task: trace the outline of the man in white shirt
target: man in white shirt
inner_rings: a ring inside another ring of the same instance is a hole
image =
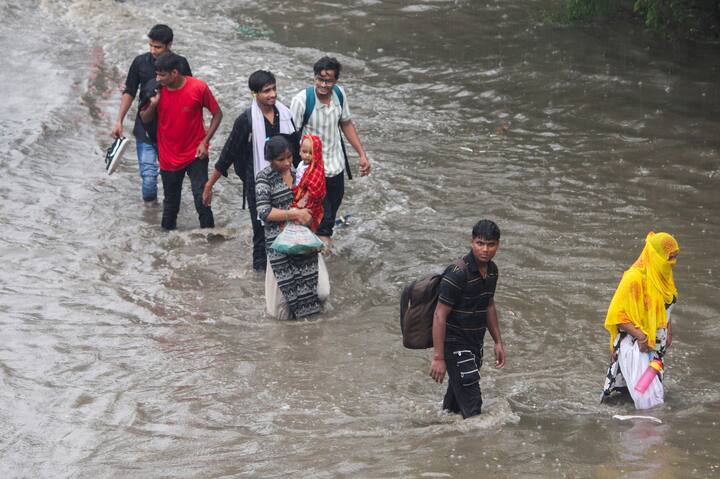
[[[301,130],[301,135],[308,134],[317,135],[322,140],[327,192],[323,205],[324,215],[316,233],[326,244],[330,243],[336,216],[344,195],[344,175],[346,162],[340,129],[359,156],[359,170],[361,176],[369,175],[371,167],[369,160],[363,148],[351,117],[347,97],[344,90],[336,85],[341,71],[341,66],[337,59],[325,56],[316,62],[313,68],[315,81],[314,88],[302,90],[292,99],[291,106],[294,122]],[[314,105],[306,124],[303,121],[310,94],[315,96],[309,99]]]

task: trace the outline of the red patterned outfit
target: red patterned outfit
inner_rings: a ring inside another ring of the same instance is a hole
[[[306,202],[304,206],[310,210],[312,217],[312,221],[309,228],[313,231],[316,231],[323,217],[323,201],[326,195],[326,188],[324,167],[324,163],[322,157],[322,143],[318,136],[312,135],[304,135],[300,144],[306,139],[311,139],[313,146],[313,158],[312,162],[305,171],[299,183],[293,188],[294,200],[291,207],[298,207],[299,202],[306,197]]]

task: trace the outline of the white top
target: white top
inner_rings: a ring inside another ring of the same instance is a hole
[[[295,180],[293,186],[296,187],[298,186],[303,176],[309,165],[307,165],[302,161],[298,165],[296,171],[296,175]]]
[[[314,109],[302,134],[312,134],[317,136],[321,139],[323,146],[323,158],[326,177],[331,177],[343,173],[345,164],[340,141],[341,135],[339,128],[339,121],[345,122],[351,119],[348,97],[344,89],[339,87],[344,97],[344,102],[342,108],[338,97],[333,90],[329,106],[324,104],[316,97]],[[293,98],[290,107],[295,125],[299,128],[301,127],[306,105],[306,92],[304,88]]]

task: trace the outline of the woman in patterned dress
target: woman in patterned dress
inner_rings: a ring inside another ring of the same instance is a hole
[[[677,291],[672,270],[677,261],[679,246],[674,237],[667,233],[651,233],[647,235],[644,248],[640,256],[624,274],[610,304],[605,322],[605,328],[610,334],[610,343],[612,358],[605,381],[603,400],[614,391],[628,392],[634,401],[636,409],[648,409],[664,402],[663,372],[656,375],[647,389],[642,392],[636,390],[635,385],[653,360],[662,360],[672,342],[671,310],[677,299]]]
[[[271,245],[286,223],[290,221],[304,225],[309,225],[313,217],[307,208],[290,208],[294,198],[292,189],[293,179],[291,146],[283,136],[275,136],[266,142],[265,157],[270,161],[270,165],[261,171],[256,178],[256,196],[258,217],[264,224],[267,256],[270,267],[266,270],[266,275],[273,275],[281,292],[287,308],[281,308],[279,319],[296,319],[322,311],[322,305],[318,295],[318,252],[295,255],[280,253],[272,250]],[[267,289],[268,282],[266,278],[266,296],[270,293]]]

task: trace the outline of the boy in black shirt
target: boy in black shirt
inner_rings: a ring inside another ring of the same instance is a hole
[[[123,121],[139,89],[140,92],[138,114],[136,118],[133,130],[136,142],[139,171],[142,181],[142,196],[144,201],[149,202],[156,201],[157,195],[158,159],[156,130],[157,126],[155,120],[145,126],[139,118],[140,107],[155,94],[156,83],[155,60],[163,53],[170,50],[173,39],[173,30],[166,25],[159,24],[152,27],[148,34],[149,52],[138,56],[134,59],[128,72],[116,122],[110,135],[114,138],[123,137]],[[180,73],[186,76],[192,76],[189,64],[185,58],[180,55],[181,63]]]
[[[496,224],[489,220],[481,220],[472,229],[471,251],[463,258],[464,267],[452,264],[445,269],[439,288],[439,297],[433,320],[432,329],[434,352],[429,375],[441,384],[447,370],[449,382],[442,409],[462,414],[464,419],[481,413],[482,397],[479,384],[480,378],[479,370],[482,364],[484,335],[487,328],[495,343],[495,368],[502,368],[505,362],[505,353],[494,303],[494,294],[498,278],[498,268],[492,260],[499,246],[500,232]]]
[[[252,73],[248,80],[248,86],[253,98],[251,106],[238,116],[228,137],[219,158],[206,183],[203,194],[203,200],[206,207],[211,205],[214,185],[221,175],[227,177],[231,165],[244,184],[244,193],[247,199],[253,231],[253,268],[256,272],[265,271],[267,260],[264,228],[257,215],[255,192],[255,177],[269,164],[264,157],[264,142],[275,135],[284,135],[291,143],[294,155],[297,155],[298,140],[290,110],[277,99],[277,86],[275,77],[270,71],[259,70]]]

